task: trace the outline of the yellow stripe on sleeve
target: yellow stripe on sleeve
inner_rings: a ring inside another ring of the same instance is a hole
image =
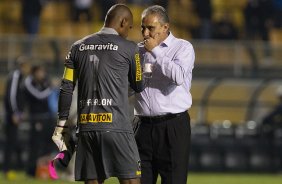
[[[136,69],[136,81],[141,81],[142,80],[142,76],[141,73],[142,75],[142,71],[141,67],[140,58],[139,54],[135,54]]]
[[[74,69],[69,68],[65,67],[64,72],[63,78],[67,80],[72,81],[72,82],[75,81],[74,70]]]

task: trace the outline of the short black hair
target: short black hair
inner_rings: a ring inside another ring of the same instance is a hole
[[[45,70],[44,67],[44,66],[37,64],[36,64],[32,66],[31,70],[31,74],[34,75],[35,75],[36,72],[40,70]]]
[[[130,9],[124,4],[116,4],[112,6],[108,11],[105,18],[105,25],[108,26],[111,22],[115,21],[115,19],[119,16],[124,13],[128,13],[127,14],[132,16],[132,13]]]
[[[31,58],[29,56],[23,55],[21,55],[17,57],[15,61],[15,65],[18,66],[24,65],[25,64],[29,62],[30,62]]]

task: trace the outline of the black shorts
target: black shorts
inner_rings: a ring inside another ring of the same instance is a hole
[[[86,132],[80,132],[78,138],[77,151],[75,163],[75,181],[98,180],[104,180],[110,177],[117,177],[121,179],[139,178],[141,175],[140,159],[137,147],[134,136],[134,134],[130,133],[121,132],[101,131],[90,131]]]

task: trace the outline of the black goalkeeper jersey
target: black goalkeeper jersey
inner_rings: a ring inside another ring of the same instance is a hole
[[[65,61],[65,71],[60,90],[59,105],[59,119],[67,119],[68,117],[72,97],[72,93],[76,83],[78,86],[78,99],[77,106],[78,120],[78,126],[80,131],[98,130],[124,132],[132,132],[132,127],[129,116],[128,87],[130,86],[135,92],[141,92],[144,87],[144,82],[141,69],[142,63],[140,59],[137,45],[133,42],[125,39],[116,34],[115,30],[108,28],[104,28],[99,32],[88,36],[80,40],[73,44]]]

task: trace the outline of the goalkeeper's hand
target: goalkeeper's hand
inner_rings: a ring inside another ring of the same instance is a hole
[[[68,150],[68,145],[70,138],[70,132],[68,126],[66,124],[66,120],[59,120],[52,136],[52,139],[53,141],[57,146],[60,152],[61,151]]]

